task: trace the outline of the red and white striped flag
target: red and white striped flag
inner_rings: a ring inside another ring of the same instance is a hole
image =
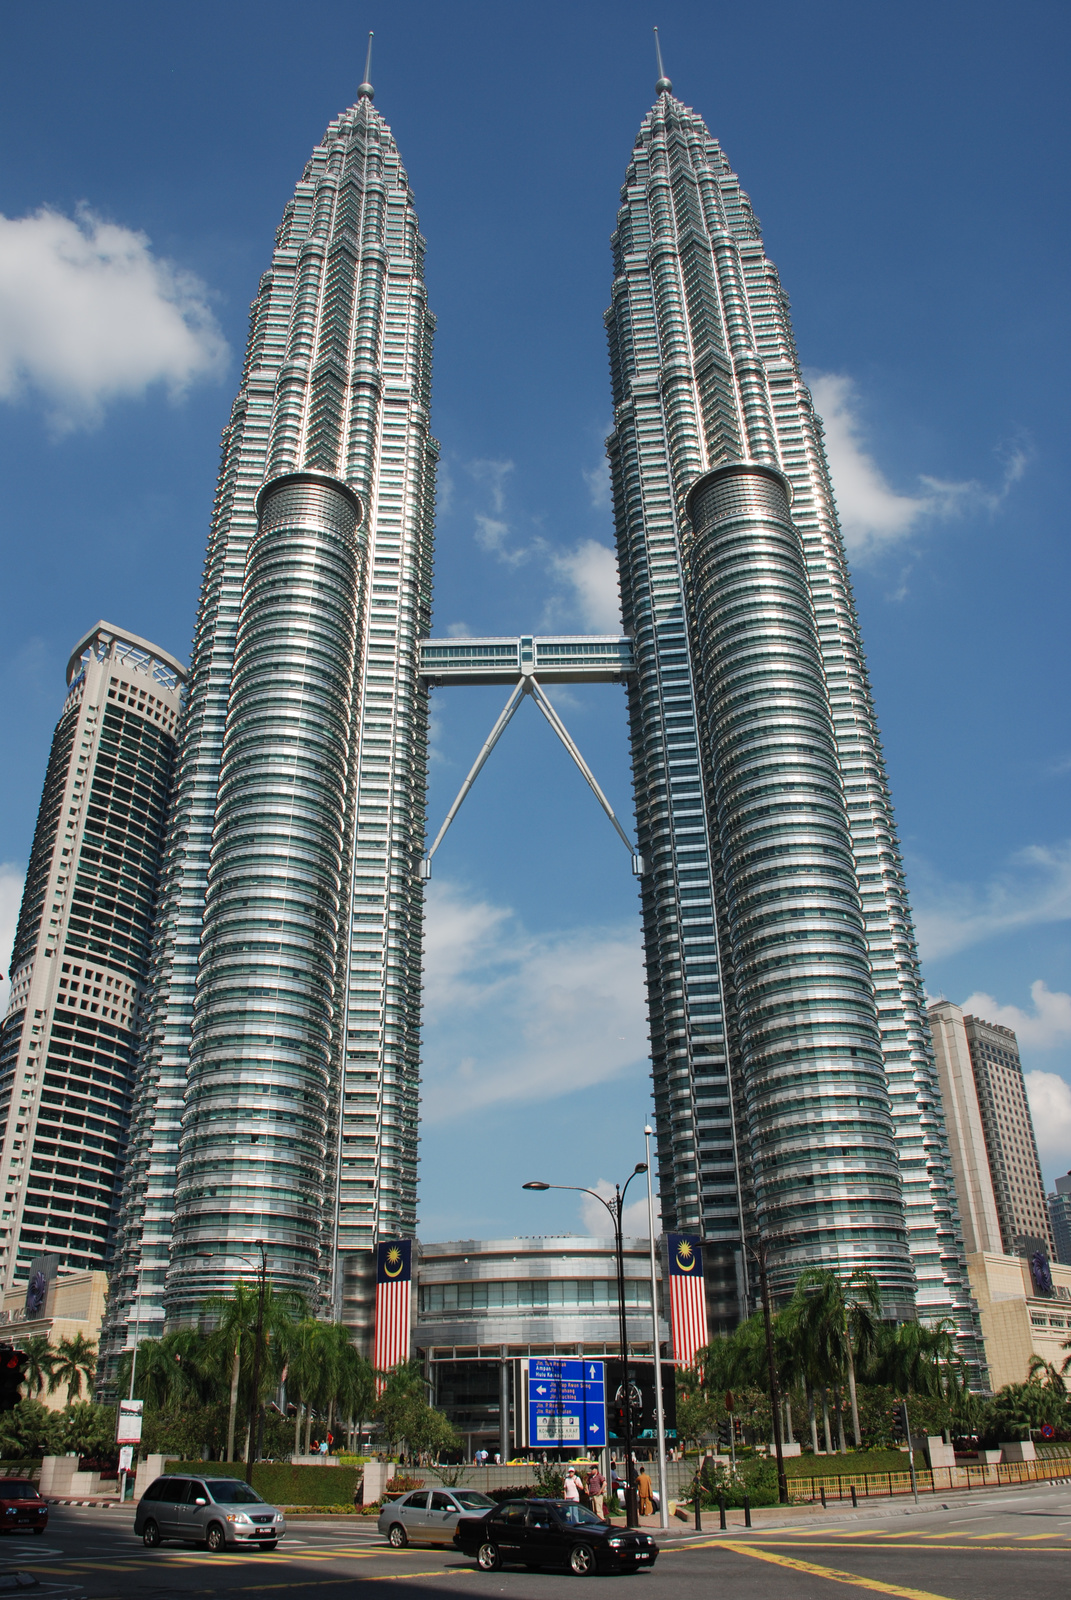
[[[708,1343],[702,1248],[701,1240],[694,1236],[668,1234],[667,1239],[669,1274],[671,1325],[674,1359],[678,1366],[691,1367],[695,1362],[696,1353]]]
[[[412,1240],[407,1239],[379,1243],[377,1247],[377,1277],[373,1363],[377,1372],[386,1372],[399,1363],[408,1361],[410,1353]]]

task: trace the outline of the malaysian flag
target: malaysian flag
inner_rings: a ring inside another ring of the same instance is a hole
[[[408,1361],[410,1352],[412,1241],[408,1239],[381,1242],[377,1247],[377,1276],[373,1365],[378,1373],[385,1373],[399,1363]]]
[[[679,1367],[694,1366],[696,1354],[708,1341],[701,1240],[697,1237],[670,1233],[667,1238],[669,1272],[671,1325],[674,1359]]]

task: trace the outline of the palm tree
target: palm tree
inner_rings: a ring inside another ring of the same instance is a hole
[[[304,1419],[306,1431],[306,1454],[314,1409],[324,1404],[327,1389],[324,1354],[324,1324],[313,1318],[305,1317],[288,1329],[285,1340],[286,1380],[288,1398],[293,1398],[295,1405],[295,1455],[302,1454],[302,1423]]]
[[[223,1374],[229,1366],[229,1401],[226,1461],[234,1461],[234,1445],[243,1342],[251,1343],[256,1325],[259,1291],[238,1278],[230,1295],[217,1295],[206,1300],[203,1310],[206,1316],[218,1318],[209,1339],[208,1360]]]
[[[161,1409],[167,1406],[206,1402],[214,1393],[215,1383],[208,1359],[208,1345],[205,1335],[195,1329],[181,1329],[156,1339],[141,1339],[136,1350],[135,1388],[151,1409]],[[118,1365],[116,1382],[119,1395],[129,1394],[133,1351],[126,1351]]]
[[[339,1396],[339,1403],[342,1414],[348,1419],[351,1448],[354,1448],[354,1433],[359,1433],[365,1419],[370,1415],[375,1399],[375,1374],[370,1362],[361,1355],[352,1341],[348,1341],[341,1366]]]
[[[794,1297],[803,1297],[806,1306],[796,1322],[811,1363],[823,1377],[823,1411],[826,1416],[824,1389],[826,1384],[839,1385],[846,1377],[849,1392],[855,1447],[862,1448],[856,1381],[857,1358],[868,1359],[877,1342],[881,1307],[879,1286],[873,1275],[865,1271],[854,1272],[845,1280],[829,1270],[813,1268],[802,1273],[795,1286]],[[843,1422],[839,1429],[843,1448]]]
[[[244,1366],[247,1373],[247,1393],[255,1360],[254,1344],[260,1306],[260,1286],[237,1279],[230,1294],[214,1296],[204,1302],[203,1313],[216,1324],[206,1342],[202,1367],[206,1377],[214,1371],[218,1378],[229,1378],[229,1397],[227,1461],[234,1460],[234,1441],[239,1392]],[[274,1381],[278,1381],[288,1334],[296,1317],[304,1313],[304,1300],[293,1291],[275,1291],[269,1281],[265,1287],[261,1338],[263,1342],[259,1374],[260,1394],[251,1398],[258,1409],[264,1393]],[[255,1448],[255,1439],[247,1441],[246,1452]]]
[[[95,1343],[87,1340],[83,1334],[79,1333],[71,1337],[63,1337],[59,1342],[54,1367],[49,1379],[49,1392],[53,1393],[61,1384],[66,1386],[68,1401],[81,1398],[83,1377],[90,1384],[96,1366],[97,1348]]]
[[[941,1397],[945,1388],[943,1375],[955,1361],[955,1337],[953,1324],[945,1318],[932,1325],[912,1321],[881,1330],[875,1344],[871,1374],[874,1380],[907,1395],[916,1394]]]
[[[47,1381],[51,1379],[56,1363],[56,1353],[46,1335],[31,1335],[21,1341],[20,1347],[27,1358],[23,1376],[23,1383],[27,1388],[31,1397],[39,1397],[45,1386]]]

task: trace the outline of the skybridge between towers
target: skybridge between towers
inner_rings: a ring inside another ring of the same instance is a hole
[[[488,757],[525,697],[532,697],[577,766],[630,855],[634,875],[643,876],[645,864],[543,689],[542,684],[624,683],[635,670],[633,646],[630,638],[617,636],[494,636],[443,640],[428,639],[418,642],[418,670],[430,686],[485,686],[497,684],[513,686],[505,706],[480,751],[421,866],[421,877],[430,880],[432,859]]]

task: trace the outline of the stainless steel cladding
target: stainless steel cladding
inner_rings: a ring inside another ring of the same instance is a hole
[[[779,1246],[771,1255],[773,1289],[789,1291],[805,1266],[866,1263],[882,1284],[886,1302],[908,1315],[913,1302],[913,1278],[903,1218],[899,1170],[850,833],[816,627],[800,539],[791,519],[787,484],[779,472],[753,463],[716,468],[693,487],[688,503],[693,532],[690,553],[699,714],[709,741],[710,807],[720,846],[723,893],[723,955],[735,997],[735,1046],[751,1160],[757,1226]]]
[[[274,1282],[315,1297],[321,1272],[325,1193],[333,1165],[329,1141],[341,1069],[337,1015],[345,980],[352,815],[349,794],[355,728],[357,652],[363,577],[360,499],[349,487],[316,474],[297,473],[270,482],[259,495],[259,527],[250,545],[241,603],[211,851],[178,1174],[172,1257],[172,1297],[180,1310],[228,1287],[255,1237],[270,1245]]]

